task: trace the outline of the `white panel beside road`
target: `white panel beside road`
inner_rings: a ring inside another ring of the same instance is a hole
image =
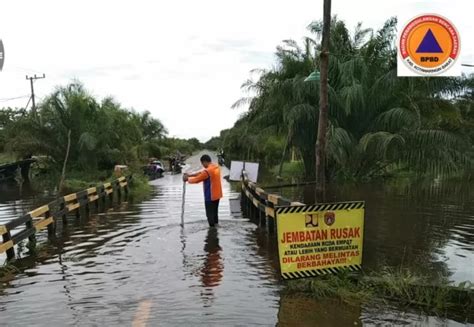
[[[229,179],[233,181],[240,181],[241,175],[244,168],[247,173],[249,180],[256,183],[258,177],[259,163],[248,162],[236,161],[232,161],[231,164]]]

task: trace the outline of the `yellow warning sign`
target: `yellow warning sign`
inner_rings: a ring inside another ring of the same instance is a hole
[[[349,202],[329,203],[306,206],[279,207],[276,211],[277,215],[277,223],[279,256],[282,278],[287,279],[316,276],[329,273],[335,273],[341,269],[348,269],[354,271],[361,269],[362,256],[364,221],[364,202]]]

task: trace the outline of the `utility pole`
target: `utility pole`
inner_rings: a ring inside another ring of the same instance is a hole
[[[323,15],[322,47],[320,55],[320,88],[319,111],[318,132],[316,146],[316,195],[318,201],[324,201],[326,185],[326,167],[326,149],[327,139],[328,117],[328,109],[329,105],[328,98],[328,81],[329,59],[330,30],[331,22],[331,0],[324,0]]]
[[[35,117],[36,115],[36,105],[35,100],[34,87],[33,85],[35,80],[39,79],[43,79],[45,78],[45,74],[44,73],[42,77],[40,76],[36,76],[36,73],[35,75],[30,77],[27,74],[25,79],[30,80],[31,92],[32,108],[32,112]]]

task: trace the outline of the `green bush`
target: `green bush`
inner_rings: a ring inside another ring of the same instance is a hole
[[[303,180],[305,176],[305,174],[304,165],[302,161],[295,161],[291,162],[287,162],[283,163],[282,172],[280,177],[284,179],[285,180],[293,180],[291,179]],[[278,176],[279,170],[279,165],[273,167],[271,171],[274,176]]]
[[[141,201],[147,199],[150,195],[152,188],[149,183],[149,179],[141,173],[136,173],[132,175],[132,180],[130,184],[130,196],[132,201]]]

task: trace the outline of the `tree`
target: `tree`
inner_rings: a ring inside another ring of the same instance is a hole
[[[220,148],[222,148],[222,141],[220,137],[213,137],[204,143],[203,147],[210,150],[216,151]]]
[[[193,151],[202,149],[203,146],[200,141],[196,138],[191,138],[187,140],[188,144],[189,142],[193,148]]]
[[[316,183],[318,197],[324,196],[326,180],[326,144],[328,120],[329,94],[328,85],[329,63],[330,26],[331,24],[331,0],[324,0],[324,4],[323,13],[324,11],[322,38],[322,47],[320,55],[320,91],[319,114],[316,147],[316,164],[315,168],[317,185]]]
[[[125,109],[112,98],[105,98],[100,103],[90,95],[81,83],[73,82],[65,86],[59,87],[47,97],[38,107],[39,121],[29,113],[13,115],[11,111],[1,111],[0,119],[6,122],[0,130],[9,140],[7,150],[20,156],[29,154],[46,156],[50,159],[56,171],[61,172],[60,186],[62,186],[66,176],[66,172],[72,170],[84,172],[92,172],[101,169],[111,170],[115,164],[120,163],[134,166],[138,166],[150,155],[161,154],[161,148],[165,141],[167,132],[160,120],[152,117],[150,113],[146,111],[141,113]]]
[[[326,166],[324,171],[326,179],[365,180],[389,176],[401,171],[409,171],[422,175],[449,176],[470,170],[474,160],[472,130],[472,105],[473,75],[459,78],[397,78],[396,73],[396,18],[389,19],[380,30],[375,32],[358,24],[351,35],[343,21],[332,18],[330,30],[329,55],[331,59],[328,64],[329,94],[328,129],[323,135],[328,135]],[[278,156],[286,156],[285,144],[296,149],[297,155],[303,161],[307,180],[315,178],[314,155],[314,126],[319,125],[321,93],[314,83],[303,83],[304,78],[313,70],[314,64],[320,65],[321,57],[316,55],[322,48],[320,41],[323,28],[322,22],[313,22],[308,26],[314,38],[306,37],[301,47],[296,41],[286,40],[276,50],[277,61],[273,69],[253,71],[259,76],[248,80],[241,87],[248,94],[234,105],[248,104],[248,109],[221,140],[228,157],[242,159],[250,155],[263,163],[268,155],[263,148],[268,139],[288,140],[271,149]]]

